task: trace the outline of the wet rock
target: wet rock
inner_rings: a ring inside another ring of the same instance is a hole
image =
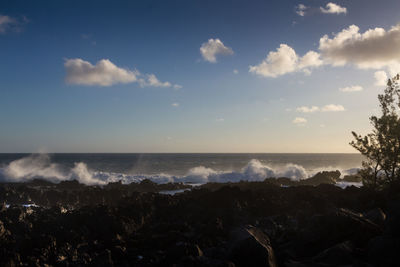
[[[302,180],[299,183],[303,185],[313,185],[315,186],[321,184],[335,184],[338,179],[339,179],[341,174],[340,171],[336,170],[338,171],[327,171],[319,172],[312,177],[308,179]]]

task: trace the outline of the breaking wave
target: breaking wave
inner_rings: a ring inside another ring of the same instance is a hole
[[[127,184],[134,182],[138,182],[147,179],[157,183],[163,183],[178,182],[196,184],[203,184],[209,182],[228,182],[251,181],[262,181],[268,178],[287,177],[294,181],[310,178],[315,173],[307,173],[304,167],[294,164],[286,164],[285,166],[273,168],[262,163],[258,159],[253,159],[243,168],[239,171],[217,171],[213,169],[202,166],[195,167],[191,169],[183,176],[177,176],[160,173],[156,175],[135,174],[135,175],[90,170],[86,164],[82,162],[75,163],[73,168],[67,170],[63,170],[60,165],[51,162],[50,157],[46,154],[33,154],[33,155],[13,161],[0,169],[0,182],[25,182],[37,178],[43,179],[57,183],[66,180],[75,180],[87,185],[104,185],[111,182],[120,182]],[[351,169],[348,174],[355,170]]]

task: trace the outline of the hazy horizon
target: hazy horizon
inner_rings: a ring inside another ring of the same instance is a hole
[[[364,135],[371,130],[368,118],[379,111],[377,95],[383,91],[387,79],[400,71],[400,20],[398,16],[400,0],[275,1],[254,0],[188,1],[181,0],[161,1],[17,1],[0,2],[0,153],[300,153],[358,153],[349,144],[352,138],[351,130]]]

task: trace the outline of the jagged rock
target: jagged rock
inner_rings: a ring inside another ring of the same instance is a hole
[[[333,266],[339,264],[362,266],[394,266],[399,249],[400,218],[399,191],[393,187],[390,191],[372,192],[362,188],[348,188],[344,190],[332,184],[304,185],[300,182],[290,181],[293,186],[281,188],[280,184],[289,180],[272,178],[262,182],[245,182],[222,184],[210,184],[179,195],[171,196],[140,191],[146,187],[157,192],[162,188],[183,186],[169,183],[164,187],[148,182],[126,185],[118,183],[103,187],[82,185],[74,181],[60,185],[54,184],[49,185],[11,184],[0,184],[0,203],[8,203],[10,207],[0,205],[0,266],[11,263],[18,266],[79,266],[104,264],[108,266],[208,266]],[[334,180],[338,173],[317,175],[320,182],[329,176]],[[21,207],[27,203],[36,203],[39,207]],[[245,227],[237,228],[241,225],[254,225]]]
[[[385,222],[386,218],[386,215],[381,208],[377,208],[372,210],[371,210],[365,213],[364,212],[364,217],[368,219],[376,224],[380,226],[383,226]]]
[[[231,251],[229,257],[236,266],[269,266],[273,267],[277,266],[273,249],[272,248],[271,243],[267,235],[265,234],[259,229],[252,226],[246,226],[246,227],[235,229],[232,234],[233,238]]]
[[[307,179],[302,180],[301,179],[300,184],[307,185],[313,185],[315,186],[321,184],[335,184],[338,179],[339,179],[341,174],[340,171],[336,170],[338,171],[327,171],[319,172],[312,177]]]
[[[93,264],[94,266],[105,267],[110,267],[114,266],[113,259],[112,261],[111,251],[107,249],[103,251],[95,258],[94,257]]]
[[[374,238],[368,243],[368,248],[367,252],[369,261],[375,265],[373,266],[386,267],[398,266],[399,263],[398,254],[400,250],[400,239],[389,235],[382,235]]]
[[[345,242],[338,244],[323,251],[313,258],[313,261],[317,263],[322,264],[334,266],[345,265],[350,265],[353,263],[354,259],[352,254],[354,249],[354,248],[353,244],[349,241],[345,241]]]
[[[355,213],[345,209],[337,209],[328,213],[324,214],[315,215],[304,221],[295,237],[287,244],[284,247],[288,254],[294,257],[310,257],[339,243],[350,240],[357,245],[362,246],[372,238],[382,233],[382,229],[377,225],[366,219],[360,214]]]

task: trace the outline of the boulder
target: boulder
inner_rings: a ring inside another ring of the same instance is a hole
[[[237,267],[244,266],[269,266],[273,267],[277,266],[274,253],[269,237],[263,232],[259,229],[255,227],[251,226],[246,226],[238,229],[235,229],[232,233],[232,243],[231,250],[229,258]]]
[[[386,215],[381,208],[375,208],[363,214],[365,218],[380,226],[384,226],[385,221],[386,219]]]

